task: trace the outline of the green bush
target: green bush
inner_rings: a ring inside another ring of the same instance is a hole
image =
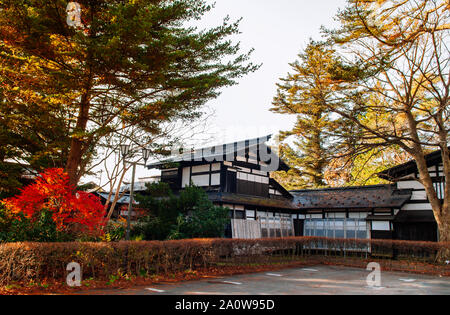
[[[52,213],[45,210],[36,214],[36,217],[28,218],[21,214],[16,217],[11,216],[1,205],[0,207],[0,242],[24,242],[28,241],[33,242],[64,242],[71,241],[74,239],[67,234],[58,231],[52,217]]]
[[[130,235],[134,238],[141,236],[145,240],[162,240],[166,239],[171,232],[173,225],[170,221],[162,221],[162,218],[150,215],[139,220],[138,224],[134,225]]]
[[[124,223],[120,222],[115,222],[111,220],[110,220],[107,225],[105,229],[105,233],[102,239],[109,241],[119,241],[124,239],[126,234],[126,227]]]
[[[228,212],[228,209],[221,207],[215,206],[207,199],[200,198],[197,203],[193,208],[191,214],[185,217],[181,215],[178,218],[176,228],[171,233],[169,237],[171,239],[200,238],[210,238],[223,237],[226,225],[230,220]]]
[[[228,209],[221,207],[214,206],[203,189],[193,186],[185,188],[179,195],[175,195],[170,189],[166,183],[148,185],[148,195],[136,197],[141,208],[149,209],[150,214],[140,220],[138,224],[133,228],[132,236],[141,235],[143,239],[148,240],[182,239],[189,238],[209,238],[224,237],[225,227],[229,220]]]

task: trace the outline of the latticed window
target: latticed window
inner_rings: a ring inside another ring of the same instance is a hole
[[[304,225],[304,236],[310,236],[334,238],[359,239],[368,239],[369,235],[366,221],[361,219],[306,219]]]

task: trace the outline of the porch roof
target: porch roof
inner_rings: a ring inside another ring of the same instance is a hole
[[[379,177],[391,181],[395,181],[399,178],[418,172],[416,161],[412,160],[405,163],[396,166],[381,172],[376,175]],[[442,159],[441,150],[437,150],[426,155],[425,156],[426,163],[428,167],[441,163]]]
[[[298,207],[289,200],[285,198],[281,199],[277,199],[267,198],[255,196],[245,195],[232,193],[216,192],[209,192],[208,195],[210,200],[214,202],[218,202],[235,204],[246,205],[268,208],[274,209],[293,210],[298,210]]]

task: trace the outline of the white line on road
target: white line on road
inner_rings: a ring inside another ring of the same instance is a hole
[[[417,280],[415,279],[411,279],[401,278],[398,280],[405,282],[413,282]]]
[[[316,269],[308,268],[304,268],[301,270],[306,271],[316,272],[319,270]]]
[[[284,275],[272,273],[266,273],[267,276],[269,276],[282,277]]]
[[[166,291],[164,290],[163,290],[152,288],[146,288],[146,290],[153,291],[153,292],[162,293]]]
[[[223,283],[230,284],[238,285],[242,285],[243,284],[239,282],[227,281],[222,281]]]

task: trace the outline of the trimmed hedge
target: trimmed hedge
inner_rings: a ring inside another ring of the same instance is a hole
[[[287,238],[248,240],[226,239],[205,239],[170,241],[90,243],[75,242],[71,243],[8,243],[0,244],[0,284],[4,285],[17,281],[40,281],[46,279],[52,279],[64,281],[67,274],[66,267],[70,262],[78,262],[82,267],[83,278],[108,279],[111,275],[124,274],[135,276],[162,274],[168,275],[176,272],[217,266],[219,264],[263,264],[277,262],[290,262],[302,259],[317,258],[341,258],[351,260],[366,260],[370,258],[383,259],[387,261],[404,260],[408,263],[415,262],[434,264],[436,255],[439,250],[450,250],[450,243],[441,243],[379,240],[350,240],[309,237],[293,237]],[[371,252],[365,251],[369,247]]]
[[[107,279],[112,275],[116,275],[120,272],[130,275],[155,274],[166,274],[182,270],[191,269],[201,266],[206,268],[211,257],[211,241],[175,241],[157,242],[134,242],[100,243],[10,243],[0,245],[0,285],[14,281],[22,281],[41,280],[47,278],[64,280],[67,274],[66,267],[70,262],[78,262],[82,268],[83,278],[90,277],[97,279]]]

